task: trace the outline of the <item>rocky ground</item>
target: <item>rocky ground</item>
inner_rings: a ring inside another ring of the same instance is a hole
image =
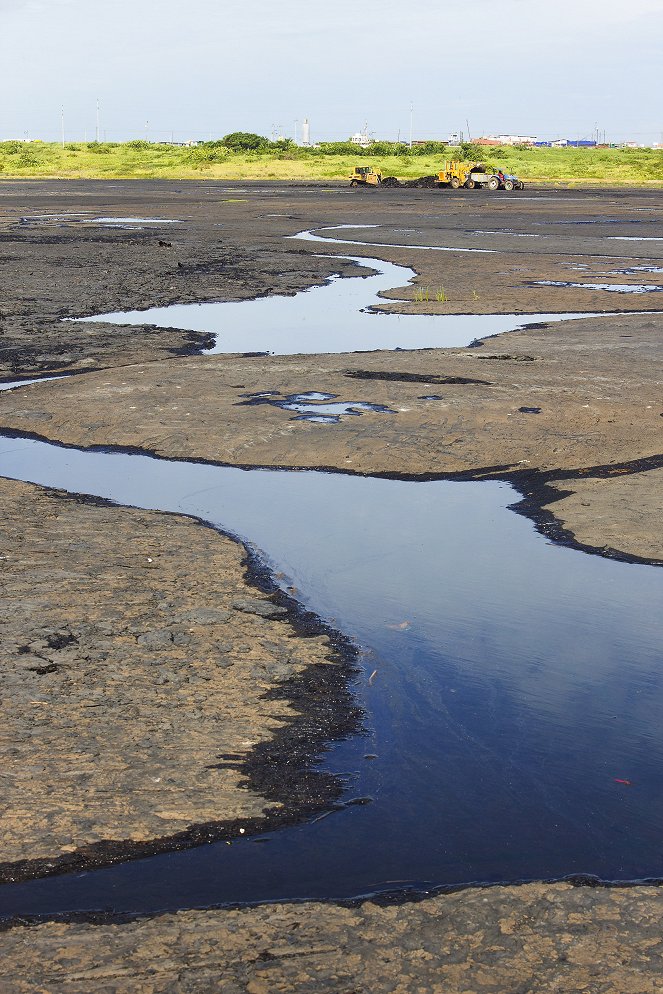
[[[79,445],[131,445],[164,455],[252,465],[322,466],[362,473],[509,478],[525,495],[521,509],[552,537],[601,554],[660,563],[662,443],[660,293],[633,294],[533,285],[541,280],[659,285],[663,254],[663,234],[663,212],[655,191],[527,191],[524,197],[414,190],[354,191],[338,187],[152,183],[0,183],[0,254],[6,286],[0,308],[0,379],[17,379],[65,371],[85,375],[0,393],[0,427]],[[3,757],[4,809],[0,816],[0,864],[5,881],[231,836],[322,808],[338,794],[338,784],[311,772],[308,761],[323,742],[357,723],[347,691],[348,647],[276,595],[237,544],[189,519],[87,503],[23,484],[3,482]],[[656,889],[610,890],[534,885],[471,891],[393,907],[302,905],[173,915],[126,923],[64,923],[12,928],[1,938],[7,991],[403,991],[536,991],[645,992],[662,990]],[[345,254],[382,257],[417,270],[416,283],[388,291],[385,307],[407,313],[636,312],[523,329],[471,348],[326,356],[198,356],[207,336],[184,331],[61,322],[65,318],[186,301],[247,299],[260,293],[294,293],[335,273],[358,274]],[[269,390],[285,395],[314,390],[388,406],[393,413],[365,413],[334,425],[295,421],[289,412],[246,396]],[[383,226],[341,234],[381,248],[288,241],[300,229],[340,224]],[[105,227],[92,219],[107,216],[177,218],[178,225]],[[420,245],[492,249],[487,253],[426,251]],[[38,217],[87,210],[75,217]]]
[[[657,888],[591,889],[557,885],[531,885],[472,890],[394,906],[363,902],[351,908],[325,904],[276,905],[220,912],[189,911],[121,924],[50,924],[12,929],[2,936],[3,961],[0,967],[0,989],[17,994],[185,994],[320,994],[485,994],[658,994],[663,988],[663,952],[660,925],[663,897]]]
[[[0,882],[110,861],[219,838],[227,838],[295,818],[332,800],[341,789],[326,776],[304,771],[305,760],[329,738],[352,727],[357,721],[343,682],[349,664],[320,628],[296,618],[266,592],[250,585],[243,547],[194,520],[66,498],[64,494],[10,481],[0,481],[3,610],[1,663],[4,724],[0,747],[4,805],[0,810]],[[279,761],[291,772],[272,773]]]

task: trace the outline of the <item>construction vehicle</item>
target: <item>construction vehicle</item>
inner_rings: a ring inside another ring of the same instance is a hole
[[[496,173],[499,183],[499,188],[509,192],[513,190],[524,190],[524,182],[522,181],[516,176],[512,174],[505,174],[500,170]]]
[[[505,174],[500,171],[493,171],[484,164],[477,162],[471,163],[458,160],[446,161],[444,167],[438,174],[438,186],[449,186],[455,190],[462,186],[467,189],[484,188],[494,191],[501,188],[507,190],[524,189],[524,185],[517,177]]]
[[[376,186],[382,183],[382,174],[380,170],[375,170],[369,166],[356,166],[349,178],[351,187],[356,187],[360,185],[371,186]]]

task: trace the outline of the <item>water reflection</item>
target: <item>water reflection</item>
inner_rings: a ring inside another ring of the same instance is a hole
[[[436,884],[558,876],[581,871],[621,879],[663,875],[660,830],[663,819],[663,678],[659,659],[663,620],[663,571],[605,560],[550,545],[508,507],[516,497],[511,487],[498,483],[404,482],[307,472],[246,471],[117,454],[80,452],[21,439],[4,443],[0,474],[110,498],[122,503],[194,514],[242,537],[262,551],[269,563],[303,594],[306,605],[356,639],[369,655],[356,690],[368,714],[369,737],[336,744],[325,758],[325,767],[352,774],[351,794],[374,798],[367,806],[345,808],[319,822],[273,834],[268,844],[214,845],[86,874],[0,888],[1,908],[23,912],[98,906],[132,910],[281,898],[351,896],[404,883]]]

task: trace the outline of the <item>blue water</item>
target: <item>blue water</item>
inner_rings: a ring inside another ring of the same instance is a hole
[[[244,470],[160,460],[144,456],[78,451],[24,439],[0,440],[0,475],[100,496],[120,503],[197,515],[255,546],[285,584],[296,586],[305,605],[355,640],[364,654],[355,693],[366,711],[367,735],[334,745],[323,759],[324,767],[347,777],[347,797],[370,796],[371,804],[342,809],[315,823],[272,833],[264,845],[245,839],[152,858],[89,873],[0,887],[0,912],[25,914],[87,909],[141,911],[282,898],[349,897],[391,888],[556,877],[579,871],[619,880],[663,875],[663,673],[660,650],[663,631],[663,571],[652,567],[622,564],[549,544],[526,519],[507,509],[518,497],[509,485],[496,482],[404,482],[311,472]]]

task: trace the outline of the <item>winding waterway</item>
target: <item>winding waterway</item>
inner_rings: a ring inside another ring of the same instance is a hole
[[[589,313],[484,314],[442,315],[375,313],[370,309],[390,302],[379,294],[395,287],[407,285],[417,275],[411,269],[375,258],[339,256],[369,270],[369,275],[346,279],[332,277],[326,284],[289,296],[274,295],[248,301],[180,304],[123,312],[114,312],[77,319],[123,325],[148,325],[212,333],[216,343],[203,354],[263,353],[276,355],[331,354],[383,350],[466,347],[475,340],[508,332],[534,322],[557,322],[596,315]],[[301,232],[296,238],[321,242],[336,241],[310,232]],[[430,291],[431,300],[435,298],[435,289]],[[447,251],[488,251],[450,249]]]
[[[578,871],[614,880],[663,875],[660,829],[663,818],[663,679],[659,656],[663,625],[663,570],[605,560],[549,544],[526,519],[507,509],[518,496],[509,485],[496,482],[406,482],[312,472],[250,471],[109,452],[78,451],[26,439],[5,439],[1,446],[0,475],[109,498],[122,504],[192,514],[246,540],[302,594],[305,605],[355,639],[368,655],[355,691],[367,713],[368,734],[331,747],[323,765],[347,778],[348,797],[371,797],[370,804],[345,808],[318,822],[272,833],[264,846],[247,839],[229,847],[223,842],[94,872],[0,887],[0,912],[24,914],[100,908],[133,911],[285,898],[348,897],[386,889],[561,876]]]

